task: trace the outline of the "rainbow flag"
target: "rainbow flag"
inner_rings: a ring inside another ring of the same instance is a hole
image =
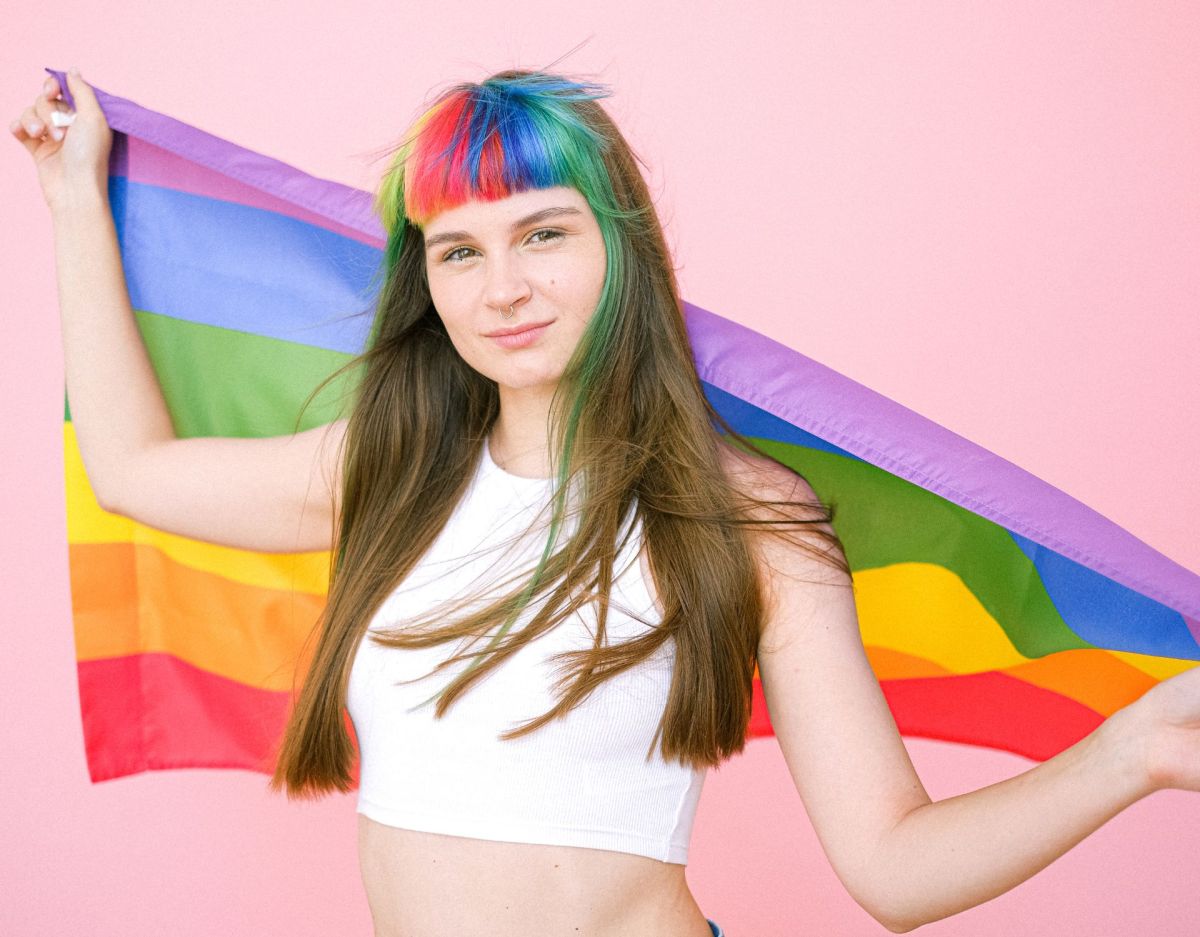
[[[1200,661],[1200,578],[1074,499],[1011,463],[785,346],[709,311],[685,303],[687,325],[706,393],[729,423],[806,477],[822,499],[837,505],[835,524],[853,568],[862,634],[871,662],[902,734],[1005,749],[1040,761],[1062,751],[1154,684]],[[115,135],[108,188],[135,316],[180,436],[276,436],[294,431],[301,402],[319,381],[365,346],[373,310],[369,286],[385,243],[367,193],[320,179],[96,88]],[[328,553],[261,554],[185,538],[103,511],[96,502],[77,449],[68,403],[63,428],[71,591],[88,772],[94,781],[167,768],[224,767],[269,772],[305,641],[317,621],[327,590]],[[335,385],[306,412],[301,430],[334,419]],[[751,734],[769,736],[772,730],[757,676]]]

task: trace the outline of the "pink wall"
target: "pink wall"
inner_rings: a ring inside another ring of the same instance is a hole
[[[380,169],[367,156],[399,132],[435,85],[510,65],[544,66],[588,38],[563,67],[595,73],[616,87],[613,112],[650,165],[687,298],[785,342],[998,452],[1078,497],[1190,568],[1199,569],[1200,388],[1195,379],[1200,336],[1200,120],[1200,8],[1188,3],[763,4],[736,15],[695,1],[647,18],[642,3],[524,4],[518,13],[481,0],[416,6],[353,0],[341,6],[271,2],[221,9],[200,2],[125,7],[68,0],[51,8],[21,0],[6,7],[2,81],[5,124],[33,99],[45,66],[76,65],[99,86],[321,175],[366,188]],[[369,934],[369,921],[357,876],[351,799],[296,806],[268,796],[260,775],[190,770],[89,785],[84,764],[69,617],[61,465],[62,379],[51,234],[29,156],[13,140],[0,148],[5,293],[0,396],[8,405],[0,490],[0,568],[6,570],[10,609],[1,656],[0,933],[19,935]],[[886,933],[847,897],[822,855],[772,739],[708,776],[688,876],[701,906],[733,936]],[[1192,934],[1200,911],[1200,796],[1165,791],[1140,802],[1026,884],[986,905],[923,930],[936,935]],[[912,757],[935,799],[988,784],[1028,767],[1018,757],[913,739]]]

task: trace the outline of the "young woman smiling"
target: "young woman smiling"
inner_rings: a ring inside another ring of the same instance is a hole
[[[576,934],[580,937],[704,937],[722,930],[701,912],[684,879],[691,828],[705,772],[744,748],[755,665],[759,667],[774,730],[830,862],[853,897],[890,930],[902,932],[988,900],[1031,876],[1130,803],[1163,786],[1200,790],[1200,668],[1163,681],[1073,747],[1009,781],[933,804],[916,775],[861,644],[849,571],[827,509],[804,480],[739,437],[710,407],[697,377],[662,229],[631,149],[598,103],[603,87],[541,72],[509,71],[446,90],[403,137],[374,202],[388,235],[375,316],[349,416],[318,429],[275,439],[177,439],[130,310],[105,185],[111,134],[89,86],[75,73],[68,80],[78,108],[68,131],[53,78],[11,129],[33,156],[55,227],[67,378],[76,433],[91,483],[104,507],[167,531],[259,551],[331,549],[335,560],[318,641],[281,745],[272,787],[299,798],[352,789],[358,747],[361,869],[379,936]]]

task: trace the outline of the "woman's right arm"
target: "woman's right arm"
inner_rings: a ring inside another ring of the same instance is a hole
[[[73,75],[68,79],[77,107],[74,121],[57,140],[52,135],[51,112],[66,112],[53,77],[48,79],[36,101],[10,129],[33,155],[53,221],[68,400],[77,441],[87,475],[102,507],[164,530],[216,543],[269,552],[329,549],[340,489],[340,452],[345,419],[292,435],[263,438],[177,438],[156,376],[137,327],[123,273],[115,227],[107,197],[107,163],[112,134],[89,85]]]

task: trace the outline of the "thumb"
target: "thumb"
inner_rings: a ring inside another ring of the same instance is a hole
[[[101,109],[93,88],[83,79],[77,69],[73,65],[66,73],[68,88],[74,100],[74,108],[77,112],[91,115],[100,113]]]

